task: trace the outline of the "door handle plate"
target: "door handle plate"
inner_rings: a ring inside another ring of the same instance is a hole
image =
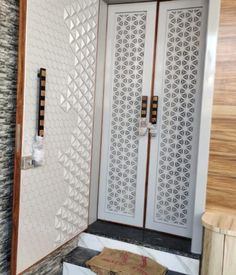
[[[40,71],[38,75],[39,79],[39,88],[40,86],[39,95],[38,120],[38,136],[44,137],[44,126],[45,108],[45,99],[46,81],[46,69],[42,68],[40,68]]]
[[[147,133],[148,129],[147,125],[148,127],[147,118],[147,110],[148,100],[148,96],[142,96],[141,109],[141,113],[139,127],[139,135],[141,136],[145,136]]]
[[[157,124],[157,120],[158,104],[158,96],[154,96],[152,97],[151,106],[151,123],[153,124]]]
[[[150,134],[152,137],[156,137],[157,135],[157,122],[158,106],[158,96],[152,96],[151,104],[151,108],[150,121],[149,126],[148,126]]]

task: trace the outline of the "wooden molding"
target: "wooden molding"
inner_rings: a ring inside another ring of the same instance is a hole
[[[16,136],[15,143],[16,145],[14,163],[14,173],[13,196],[13,201],[12,224],[12,234],[11,257],[10,275],[16,275],[17,269],[17,259],[18,237],[19,214],[20,196],[20,191],[21,169],[21,162],[22,140],[23,116],[24,94],[24,87],[25,65],[25,51],[26,29],[26,20],[27,4],[27,0],[19,0],[19,19],[18,58],[17,88],[16,114]]]
[[[236,55],[235,51],[236,43],[236,0],[221,0],[221,9],[218,44],[215,83],[213,117],[211,135],[211,141],[208,178],[207,199],[206,209],[223,209],[228,208],[227,212],[232,211],[236,212],[236,171],[235,167],[236,163]]]

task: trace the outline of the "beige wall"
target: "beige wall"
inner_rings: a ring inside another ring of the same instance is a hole
[[[236,0],[222,0],[221,9],[220,27],[219,32],[219,41],[217,55],[217,67],[214,97],[213,118],[213,122],[211,136],[211,141],[207,197],[207,208],[222,208],[226,207],[230,208],[236,212]]]

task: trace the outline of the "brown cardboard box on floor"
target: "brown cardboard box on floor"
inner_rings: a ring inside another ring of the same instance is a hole
[[[90,260],[86,262],[87,266],[98,275],[163,275],[167,273],[167,268],[163,266],[151,259],[147,257],[124,251],[106,248],[98,255],[94,257]]]

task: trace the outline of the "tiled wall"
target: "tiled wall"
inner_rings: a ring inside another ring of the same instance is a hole
[[[27,272],[24,272],[24,275],[62,275],[62,271],[63,267],[62,261],[65,255],[72,251],[74,248],[78,246],[78,238],[75,238],[75,239],[68,243],[64,245],[63,246],[62,248],[57,250],[38,264],[29,269]]]
[[[93,107],[95,88],[98,8],[98,0],[27,0],[26,46],[24,103],[23,144],[23,156],[32,155],[32,145],[35,137],[37,124],[38,70],[42,67],[47,69],[45,112],[45,128],[44,145],[45,161],[43,165],[34,169],[22,170],[21,175],[21,185],[17,271],[21,272],[87,228],[88,218],[89,192],[91,159],[93,118]]]
[[[15,124],[16,85],[17,64],[18,22],[18,1],[14,0],[1,0],[0,3],[0,274],[7,274],[9,270],[11,229],[11,218],[13,171],[14,140]]]
[[[0,3],[0,274],[9,274],[10,257],[11,227],[11,203],[12,197],[13,175],[14,141],[15,123],[16,89],[17,60],[18,26],[18,9],[19,1],[13,0],[1,0]],[[41,262],[28,271],[27,274],[39,274],[44,275],[48,274],[52,275],[57,274],[61,274],[61,261],[64,255],[77,246],[77,239],[74,239],[47,257]],[[61,104],[61,109],[65,117],[69,111],[75,113],[74,101],[67,94],[63,94],[66,90],[58,93],[59,97],[57,98]],[[72,10],[68,15],[62,13],[61,15],[66,27],[67,23],[69,27],[74,18]],[[65,156],[58,154],[62,157],[58,161],[62,162],[60,167],[65,165],[65,171],[67,167]],[[85,109],[90,113],[89,119],[91,119],[91,107],[89,103]],[[75,129],[75,135],[81,137],[79,129]],[[90,55],[88,60],[84,60],[87,67],[87,61],[93,63]],[[88,102],[92,102],[91,94],[88,93]],[[87,86],[90,82],[83,73]],[[82,7],[85,8],[87,1],[82,1]],[[93,0],[88,2],[96,5],[97,1]],[[60,233],[64,230],[59,229],[54,231]],[[81,102],[85,102],[86,98],[80,98]],[[64,239],[60,239],[58,244],[62,244]],[[94,40],[93,35],[89,32],[90,38]],[[93,78],[95,72],[90,69]],[[56,245],[56,238],[51,241]],[[72,50],[67,53],[73,56]],[[71,144],[72,147],[77,145],[77,139],[75,144]],[[55,216],[52,223],[55,227]],[[69,32],[67,32],[67,37],[69,42]],[[90,45],[90,50],[93,50],[93,45]],[[92,22],[92,18],[89,18],[88,22]],[[87,26],[88,33],[91,26]],[[69,103],[73,107],[70,111]],[[88,115],[81,111],[81,115]],[[93,91],[93,87],[90,86],[90,91]],[[52,18],[50,12],[48,18]],[[89,16],[87,10],[85,16]],[[61,3],[69,2],[63,0]],[[62,96],[66,99],[64,103]],[[61,199],[61,204],[65,201]],[[73,138],[69,141],[74,141]],[[64,186],[67,186],[65,181]],[[76,1],[69,1],[74,3]],[[57,45],[61,45],[59,42]],[[60,235],[60,238],[64,237]]]

